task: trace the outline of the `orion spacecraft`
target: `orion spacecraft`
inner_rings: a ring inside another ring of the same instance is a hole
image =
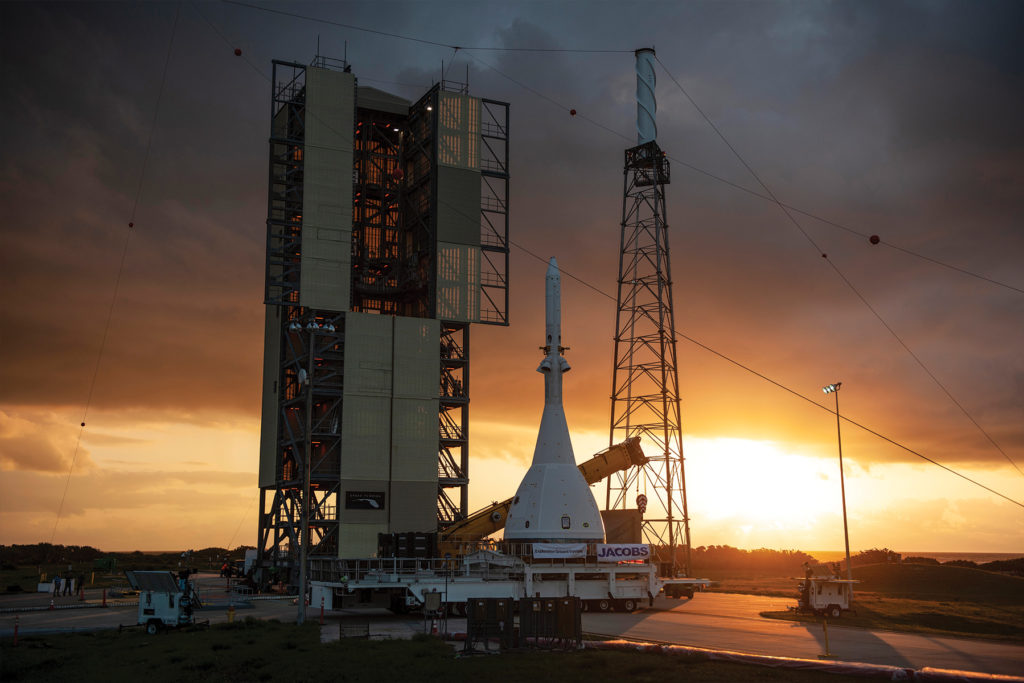
[[[562,355],[561,330],[560,272],[555,258],[551,258],[546,275],[546,314],[544,358],[537,370],[544,375],[545,397],[543,412],[532,462],[518,489],[508,513],[504,536],[506,540],[529,542],[604,542],[604,530],[601,515],[591,492],[576,464],[563,406],[563,376],[571,367]]]

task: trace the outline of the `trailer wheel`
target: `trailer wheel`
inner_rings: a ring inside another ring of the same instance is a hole
[[[150,635],[154,635],[158,633],[160,625],[159,621],[155,620],[150,620],[146,626],[146,632]]]
[[[591,608],[591,604],[589,600],[581,600],[581,611],[584,612],[589,612]]]
[[[626,613],[631,613],[636,610],[637,605],[636,600],[632,599],[625,599],[621,601],[622,608]]]
[[[448,604],[449,611],[449,615],[457,617],[461,617],[465,616],[466,611],[465,607],[465,603],[459,602],[454,602]]]
[[[610,600],[606,599],[602,599],[597,601],[597,607],[599,611],[603,612],[607,612],[611,610],[612,604]]]
[[[837,605],[831,605],[828,609],[828,615],[833,618],[839,618],[841,615],[841,608]]]

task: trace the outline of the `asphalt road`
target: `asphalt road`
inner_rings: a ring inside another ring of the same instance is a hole
[[[760,618],[759,612],[781,610],[796,603],[791,599],[718,593],[700,593],[691,600],[656,599],[654,608],[631,614],[609,613],[585,614],[583,620],[584,630],[589,632],[714,649],[722,649],[750,653],[814,659],[826,652],[824,634],[821,624],[809,624]],[[975,671],[993,674],[1024,675],[1024,646],[976,639],[954,638],[842,627],[833,622],[828,625],[829,651],[839,660],[906,667],[918,669],[926,667]]]
[[[86,589],[84,602],[77,596],[59,596],[53,599],[54,609],[45,609],[51,603],[51,596],[43,593],[0,595],[0,638],[13,636],[16,617],[20,634],[66,632],[108,629],[136,625],[138,613],[137,604],[132,604],[136,597],[112,598],[113,591],[108,591],[107,606],[102,608],[104,593],[101,589]],[[236,603],[235,618],[242,619],[248,616],[267,619],[274,618],[284,621],[296,619],[297,609],[290,598],[254,601],[250,604],[228,595],[226,581],[212,574],[200,574],[196,582],[197,588],[207,606],[195,612],[197,621],[223,622],[228,620],[228,603]],[[317,620],[320,611],[310,608],[308,618]]]
[[[822,626],[760,618],[759,612],[784,609],[796,602],[790,599],[717,593],[700,593],[693,600],[656,599],[654,607],[635,613],[587,613],[582,617],[585,632],[748,653],[815,659],[826,651]],[[930,667],[1012,675],[1024,675],[1024,646],[976,639],[952,638],[850,628],[829,624],[829,650],[840,660],[916,668]],[[20,635],[100,629],[135,624],[137,611],[135,606],[12,612],[5,610],[48,605],[49,595],[0,596],[0,637],[11,637],[17,615]],[[370,633],[390,637],[406,637],[430,627],[419,616],[397,617],[382,610],[347,610],[327,615],[324,637],[337,637],[339,627],[366,628]],[[238,607],[235,618],[275,618],[287,622],[295,619],[297,608],[288,600],[253,601],[251,608]],[[228,620],[226,604],[207,594],[211,606],[197,612],[197,619],[216,623]],[[465,619],[449,619],[446,628],[449,632],[465,631]],[[58,598],[55,606],[80,604],[76,598]],[[319,620],[319,609],[309,607],[307,620]],[[87,602],[97,603],[102,599],[99,593],[87,592]]]

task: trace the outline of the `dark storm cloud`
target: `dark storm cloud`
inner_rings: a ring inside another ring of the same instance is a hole
[[[726,16],[720,8],[699,8],[684,29],[688,39],[658,47],[665,63],[687,65],[676,73],[779,194],[790,201],[815,200],[808,208],[910,247],[1019,284],[1020,271],[999,250],[1021,253],[1020,236],[1005,231],[1019,206],[1020,168],[1015,132],[1003,137],[1014,117],[990,113],[1013,111],[1021,96],[1013,73],[980,60],[977,50],[961,49],[956,7],[862,7],[851,5],[780,7],[763,4]],[[955,462],[1005,463],[1005,459],[951,402],[776,207],[676,165],[670,199],[678,328],[814,397],[824,369],[841,370],[848,386],[861,384],[847,407],[855,417],[924,450],[935,449]],[[1006,340],[1019,339],[1020,298],[908,257],[874,248],[862,239],[801,216],[801,223],[939,378],[1005,448],[1018,453],[1024,432],[1006,415],[1020,410],[1019,396],[1003,385],[1004,364],[1019,364]],[[529,186],[529,224],[517,224],[517,239],[555,234],[562,265],[601,285],[614,277],[613,249],[621,142],[591,127],[586,135],[551,116],[552,106],[530,97],[512,110],[527,120],[527,131],[516,136],[527,155],[556,170],[518,182]],[[709,378],[687,393],[688,426],[699,433],[721,429],[771,438],[772,426],[793,433],[808,420],[778,414],[779,394],[747,376],[736,378],[744,389]],[[671,154],[751,187],[757,187],[660,71],[661,142]],[[533,67],[534,80],[557,94],[561,58]],[[608,91],[580,86],[563,95],[589,114],[585,92],[607,102]],[[696,351],[682,375],[704,376],[703,366],[723,368],[720,361]],[[603,366],[611,346],[589,339],[593,355],[575,367]],[[503,386],[531,386],[516,370],[493,371]],[[517,280],[521,292],[539,267],[523,256]],[[587,293],[576,299],[612,318],[610,303]],[[895,448],[878,457],[877,443],[864,442],[866,457],[913,458]],[[505,56],[500,67],[509,74],[529,72],[518,57]],[[520,35],[550,46],[543,30],[520,26]],[[593,141],[587,151],[560,156],[579,137]],[[594,377],[587,388],[599,394],[609,391],[608,377]],[[960,100],[977,103],[972,111],[946,111]],[[589,185],[587,197],[572,195],[574,181]],[[567,159],[570,172],[545,186]],[[929,34],[920,40],[908,27],[926,25]],[[523,308],[516,319],[536,320],[536,312]],[[708,390],[729,392],[726,400],[711,399]],[[587,69],[574,69],[574,79],[586,81]],[[807,406],[798,401],[788,409],[800,414]],[[577,296],[570,281],[565,296]]]
[[[3,45],[5,70],[15,85],[13,100],[4,100],[4,120],[20,133],[5,152],[3,202],[12,215],[6,227],[5,275],[10,278],[12,299],[32,304],[3,307],[0,323],[10,334],[5,350],[20,362],[5,364],[0,375],[0,400],[34,405],[81,405],[88,393],[114,290],[121,253],[127,239],[126,258],[92,404],[102,407],[149,406],[252,410],[259,381],[249,369],[259,360],[260,297],[262,224],[262,116],[244,116],[235,99],[209,87],[210,68],[199,69],[203,51],[194,45],[195,17],[181,17],[132,234],[128,228],[148,139],[173,17],[173,6],[158,5],[149,12],[133,6],[24,6],[5,9],[17,31]],[[255,81],[245,72],[222,79],[229,90]],[[225,372],[244,378],[240,383],[210,381]],[[24,59],[41,45],[53,45],[36,59]]]
[[[281,7],[363,26],[467,45],[627,49],[654,44],[661,59],[781,199],[909,248],[1022,286],[1022,68],[1013,25],[1020,25],[1019,3],[830,3],[359,3]],[[348,54],[362,82],[412,98],[437,79],[442,58],[456,81],[469,69],[472,93],[512,102],[512,239],[607,292],[614,293],[622,183],[622,151],[634,139],[632,54],[453,52],[226,5],[182,6],[139,207],[93,399],[97,408],[166,412],[166,419],[215,420],[224,413],[255,415],[259,403],[268,82],[231,51],[234,43],[266,74],[272,57],[309,61],[318,38],[326,55]],[[172,4],[3,5],[2,68],[11,96],[0,103],[11,141],[2,151],[3,265],[8,291],[0,315],[6,361],[0,369],[0,404],[82,406],[89,390],[144,156],[176,6]],[[676,164],[669,192],[677,328],[809,395],[836,378],[845,382],[844,411],[879,430],[968,462],[1006,462],[936,388],[777,207]],[[801,216],[798,221],[894,328],[1005,448],[1021,447],[1021,298]],[[687,432],[831,437],[824,420],[771,387],[680,341]],[[490,345],[474,368],[474,416],[535,421],[536,405],[503,405],[490,391],[532,396],[543,265],[517,249],[512,256],[512,328],[473,332]],[[567,279],[567,332],[572,328],[575,395],[568,398],[582,428],[601,429],[609,387],[614,303]],[[659,141],[672,156],[752,189],[758,185],[659,69]],[[494,72],[487,64],[558,103],[552,103]],[[626,135],[627,141],[587,121],[585,116]],[[225,44],[202,16],[229,38]]]

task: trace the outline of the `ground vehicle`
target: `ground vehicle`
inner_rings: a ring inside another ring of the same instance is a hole
[[[647,548],[647,556],[636,560],[613,562],[598,562],[596,548],[588,549],[586,557],[545,559],[532,558],[533,549],[526,546],[505,554],[483,549],[457,558],[440,559],[372,558],[355,560],[311,559],[312,604],[330,609],[372,605],[402,611],[423,607],[428,593],[442,593],[442,602],[452,614],[462,614],[467,600],[478,598],[560,597],[571,595],[583,599],[583,609],[593,611],[633,611],[662,592],[690,592],[711,582],[705,579],[657,577],[657,564],[649,561],[649,547],[644,544],[589,544],[593,546]]]
[[[825,577],[819,576],[807,576],[799,585],[800,593],[797,610],[826,615],[833,618],[839,618],[843,611],[849,610],[852,600],[852,585],[855,581],[837,578],[832,576]]]
[[[145,625],[148,633],[153,634],[166,627],[177,627],[194,623],[194,607],[199,606],[195,594],[187,578],[187,572],[182,576],[177,576],[171,571],[126,571],[125,573],[132,588],[138,591],[139,598],[138,611],[138,625]]]

